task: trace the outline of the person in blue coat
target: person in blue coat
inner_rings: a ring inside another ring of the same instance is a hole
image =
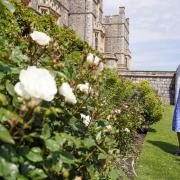
[[[179,87],[178,99],[177,97],[176,108],[175,106],[173,121],[172,126],[172,130],[176,132],[177,134],[179,145],[179,151],[175,154],[178,156],[180,156],[180,89]]]

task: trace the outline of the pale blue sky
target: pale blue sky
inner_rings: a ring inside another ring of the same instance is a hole
[[[180,63],[180,0],[125,0],[104,0],[104,15],[110,15],[117,14],[119,10],[119,6],[125,5],[126,9],[126,16],[130,18],[130,47],[132,54],[132,65],[131,69],[138,70],[175,70]]]

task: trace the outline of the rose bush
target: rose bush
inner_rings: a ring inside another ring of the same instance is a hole
[[[140,91],[131,81],[127,81],[119,77],[118,74],[109,69],[104,68],[104,58],[96,51],[89,47],[87,43],[80,40],[73,31],[57,26],[52,17],[47,15],[39,17],[33,12],[16,1],[12,1],[16,10],[14,15],[3,6],[0,21],[0,59],[0,143],[0,176],[4,179],[74,179],[116,179],[125,176],[122,170],[117,166],[117,162],[122,155],[128,155],[137,129],[144,122],[146,107],[150,107],[147,101],[142,100],[139,104],[139,98],[143,99],[145,95],[141,92],[141,96],[137,95],[137,91]],[[13,22],[13,27],[7,25],[9,22]],[[153,119],[152,113],[147,114]],[[13,28],[19,30],[13,33]],[[157,97],[153,95],[152,100]],[[36,32],[35,36],[31,33]]]

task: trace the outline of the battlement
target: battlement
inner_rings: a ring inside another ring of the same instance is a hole
[[[130,67],[131,53],[129,49],[129,18],[126,18],[125,11],[125,7],[120,7],[119,9],[119,13],[118,15],[106,16],[103,17],[103,25],[105,28],[106,35],[105,38],[105,53],[108,54],[108,58],[111,63],[109,64],[112,64],[112,62],[116,57],[117,65],[117,69],[129,69]]]

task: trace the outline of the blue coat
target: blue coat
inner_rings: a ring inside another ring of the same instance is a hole
[[[180,132],[180,88],[179,90],[179,94],[177,100],[176,106],[174,112],[174,116],[172,126],[172,130],[176,132]]]

